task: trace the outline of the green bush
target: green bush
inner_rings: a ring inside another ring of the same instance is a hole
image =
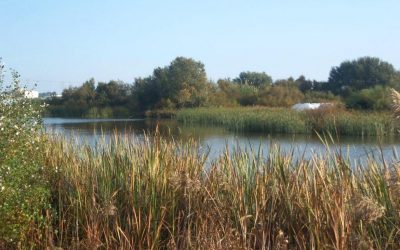
[[[43,164],[41,150],[44,144],[40,135],[41,124],[40,111],[44,106],[39,107],[35,105],[29,100],[24,97],[24,90],[20,88],[18,75],[15,71],[12,75],[12,83],[6,87],[2,77],[0,80],[0,248],[12,248],[26,246],[28,241],[31,248],[34,243],[33,237],[39,241],[42,237],[39,229],[44,222],[44,218],[43,211],[47,208],[48,192],[46,182],[43,177]]]
[[[366,89],[356,92],[352,92],[345,100],[347,107],[355,109],[380,110],[389,110],[391,105],[390,99],[388,98],[389,94],[389,88],[381,85],[374,86],[376,87]]]

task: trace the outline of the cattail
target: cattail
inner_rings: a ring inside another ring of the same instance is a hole
[[[356,235],[358,236],[353,236],[351,239],[351,249],[367,250],[371,250],[374,249],[373,241],[366,235]]]
[[[364,197],[357,197],[353,199],[354,215],[355,219],[370,223],[375,221],[382,217],[383,216],[385,212],[385,208],[379,204],[375,201],[368,197],[362,196]]]
[[[104,215],[109,216],[113,216],[117,214],[117,207],[115,205],[111,204],[110,204],[104,208],[102,212],[103,212]]]
[[[394,116],[396,119],[400,119],[400,93],[393,89],[391,89],[391,94],[390,94],[392,101],[392,108]]]
[[[279,250],[284,250],[288,249],[288,240],[287,236],[285,236],[284,232],[281,230],[280,229],[275,239],[275,245],[274,249]]]

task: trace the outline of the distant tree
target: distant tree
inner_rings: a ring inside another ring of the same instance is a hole
[[[112,80],[111,82],[105,83],[99,82],[96,88],[96,104],[100,106],[111,106],[126,105],[130,96],[131,96],[131,86],[120,81],[116,81]]]
[[[137,104],[137,109],[139,112],[143,112],[149,109],[152,109],[157,103],[161,101],[161,92],[159,88],[160,88],[153,79],[152,77],[148,77],[144,78],[139,78],[135,79],[134,85],[133,96],[132,96],[134,100]]]
[[[219,79],[217,82],[217,86],[218,91],[215,93],[217,94],[219,98],[218,103],[223,106],[234,106],[238,105],[240,97],[240,94],[237,88],[238,84],[234,83],[229,79]]]
[[[332,91],[328,83],[329,82],[323,81],[315,81],[314,79],[313,84],[313,89],[311,90],[315,91],[330,92],[332,93]]]
[[[304,97],[303,102],[316,103],[327,103],[325,102],[334,103],[340,103],[341,101],[339,96],[337,96],[330,92],[317,91],[313,90],[314,91],[307,91],[304,93]]]
[[[287,79],[279,79],[274,82],[274,86],[287,86],[295,88],[298,88],[298,86],[293,78],[294,77],[290,77]]]
[[[78,97],[83,99],[90,105],[94,101],[96,93],[95,92],[95,81],[92,77],[91,79],[83,83],[83,84],[78,90],[77,95],[80,96]]]
[[[259,89],[256,87],[252,85],[239,85],[238,88],[239,97],[238,100],[239,104],[243,106],[247,106],[256,105],[257,103],[258,96],[259,92]]]
[[[196,61],[190,58],[179,57],[172,61],[167,70],[168,82],[165,86],[167,90],[165,93],[167,98],[171,99],[174,103],[175,101],[179,107],[186,107],[201,106],[205,97],[203,93],[207,91],[207,87],[208,82],[204,66],[204,64],[198,61]]]
[[[239,77],[234,79],[234,82],[241,84],[251,85],[257,87],[263,87],[268,86],[272,84],[272,79],[269,75],[264,72],[252,72],[249,71],[245,72],[240,72]]]
[[[62,112],[65,112],[64,115],[69,116],[74,116],[79,117],[83,116],[94,103],[95,97],[95,80],[92,78],[84,83],[79,87],[70,87],[63,90],[62,94],[61,103],[64,108]]]
[[[314,88],[315,81],[312,81],[305,78],[306,77],[302,75],[297,79],[295,80],[295,84],[298,86],[299,90],[303,92],[303,93],[307,91],[313,90]]]
[[[376,86],[358,91],[353,92],[348,95],[345,100],[346,105],[348,108],[359,109],[364,109],[379,110],[390,109],[391,105],[391,100],[387,97],[390,96],[390,88],[380,85],[376,85]]]
[[[363,57],[356,60],[343,62],[337,67],[333,67],[330,73],[328,83],[329,89],[336,93],[344,94],[349,93],[354,90],[359,90],[373,87],[376,85],[399,85],[399,74],[391,64],[374,57]]]
[[[135,83],[135,87],[141,107],[148,109],[149,108],[163,108],[163,104],[168,103],[168,106],[185,107],[194,107],[206,105],[209,97],[208,93],[211,87],[207,79],[206,73],[203,64],[190,58],[178,57],[168,66],[155,69],[152,76],[142,79],[136,79]]]
[[[154,69],[153,74],[144,78],[136,78],[133,85],[126,84],[120,81],[99,82],[96,87],[95,79],[90,79],[78,87],[71,87],[64,90],[61,98],[55,97],[48,100],[51,106],[47,110],[54,115],[84,117],[100,117],[117,116],[124,117],[141,114],[148,110],[157,109],[171,109],[188,107],[211,106],[263,105],[268,106],[289,106],[301,101],[318,102],[340,102],[344,100],[349,108],[381,109],[387,107],[388,103],[383,100],[389,86],[400,88],[400,74],[392,65],[377,58],[369,57],[360,58],[356,60],[343,62],[337,67],[332,68],[328,82],[320,82],[308,79],[302,75],[295,80],[291,77],[273,82],[271,77],[264,72],[241,72],[238,77],[233,80],[229,79],[221,79],[215,84],[209,81],[205,71],[204,64],[191,58],[177,57],[167,66]]]
[[[260,89],[252,85],[244,84],[238,84],[235,82],[233,82],[229,79],[222,79],[218,81],[218,87],[224,94],[226,106],[235,106],[237,103],[244,106],[255,105],[257,101],[259,90]]]
[[[221,107],[223,106],[228,107],[237,106],[238,104],[237,100],[228,94],[226,87],[225,89],[226,86],[229,90],[231,84],[226,80],[220,80],[222,79],[218,80],[216,84],[212,83],[210,83],[208,106],[212,106]],[[227,87],[228,83],[229,87]]]
[[[82,117],[88,117],[92,118],[99,117],[128,117],[132,114],[137,111],[137,104],[134,100],[133,95],[132,86],[119,81],[111,81],[107,83],[98,83],[96,88],[96,83],[94,79],[90,79],[78,87],[70,87],[63,90],[61,98],[53,97],[47,101],[50,105],[47,111],[50,115],[57,116]]]
[[[289,79],[279,80],[275,81],[274,85],[264,89],[259,93],[259,98],[257,104],[266,106],[277,107],[287,107],[302,101],[304,97],[303,93],[299,89],[294,79],[290,77]]]

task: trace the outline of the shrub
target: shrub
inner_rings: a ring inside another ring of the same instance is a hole
[[[386,110],[390,109],[390,99],[388,98],[389,94],[389,88],[380,85],[374,86],[376,87],[361,90],[361,91],[352,93],[345,99],[346,105],[350,108],[359,109],[382,110],[386,109]]]
[[[304,98],[303,94],[295,85],[285,82],[287,81],[282,80],[283,83],[278,83],[272,86],[261,91],[259,97],[257,104],[260,105],[274,107],[289,107],[297,103],[301,102]]]
[[[40,152],[41,148],[44,144],[40,135],[41,122],[40,113],[42,107],[38,107],[29,100],[24,97],[23,89],[20,87],[18,74],[15,71],[12,75],[12,83],[6,87],[2,77],[0,80],[0,226],[0,248],[12,248],[25,246],[30,238],[29,244],[32,247],[36,241],[31,239],[41,240],[42,236],[39,229],[44,222],[43,210],[47,207],[48,192],[46,186],[42,173],[43,169],[43,164]],[[3,77],[2,68],[0,73]]]

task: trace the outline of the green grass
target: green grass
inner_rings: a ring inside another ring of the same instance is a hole
[[[373,136],[380,135],[394,135],[396,132],[396,127],[389,112],[371,112],[351,111],[331,109],[300,112],[285,108],[240,107],[238,108],[207,108],[185,109],[178,111],[176,117],[179,122],[186,124],[202,124],[212,126],[223,126],[230,130],[249,132],[282,133],[305,134],[316,133],[328,133],[342,135]]]
[[[282,154],[278,147],[272,147],[268,156],[264,158],[257,152],[244,152],[239,149],[224,153],[210,166],[205,165],[206,155],[199,154],[199,145],[193,141],[180,143],[155,136],[138,143],[128,137],[116,139],[110,143],[100,143],[94,148],[83,145],[77,145],[59,138],[51,138],[45,152],[45,162],[47,177],[51,182],[52,208],[52,226],[48,229],[47,239],[43,239],[43,246],[83,249],[98,247],[105,249],[156,249],[160,248],[187,249],[282,249],[290,248],[315,249],[398,249],[400,245],[400,165],[385,166],[371,159],[366,166],[351,169],[347,158],[330,152],[323,156],[315,156],[310,160],[297,160],[290,154]]]

